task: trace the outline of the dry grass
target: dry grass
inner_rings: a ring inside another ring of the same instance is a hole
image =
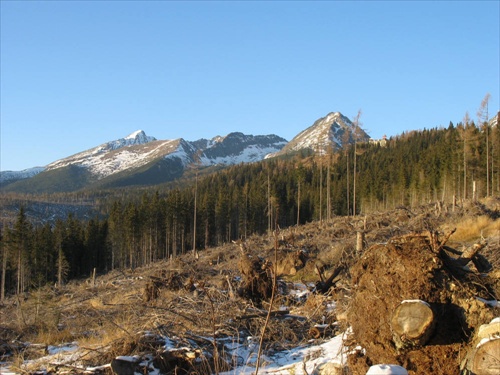
[[[474,217],[466,217],[456,224],[456,232],[452,235],[451,240],[457,242],[471,242],[476,241],[484,237],[488,237],[497,236],[500,232],[500,220],[496,220],[486,215]]]

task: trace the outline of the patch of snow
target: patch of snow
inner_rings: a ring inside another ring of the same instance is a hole
[[[85,372],[96,373],[104,372],[105,369],[110,368],[111,368],[111,364],[104,364],[106,365],[91,367],[87,367]]]
[[[174,348],[175,348],[175,343],[167,337],[165,339],[164,349],[166,350],[170,350]]]
[[[418,299],[414,299],[412,300],[404,300],[400,303],[402,304],[407,303],[420,303],[424,304],[429,307],[430,307],[429,303],[428,303],[425,301]]]
[[[136,363],[138,363],[140,361],[140,357],[136,356],[119,356],[115,358],[115,359],[127,362]]]
[[[305,297],[311,293],[311,289],[309,287],[302,283],[294,283],[292,288],[288,291],[289,296],[293,297],[299,300]],[[315,285],[311,286],[314,287],[314,286]]]
[[[483,303],[488,306],[493,307],[500,307],[500,305],[498,301],[496,300],[488,300],[478,297],[476,297],[477,300]]]
[[[379,364],[377,365],[371,366],[367,372],[366,375],[408,375],[408,373],[406,369],[398,365],[388,364]]]
[[[492,341],[500,339],[500,337],[496,336],[492,336],[490,337],[484,338],[480,340],[478,344],[477,343],[476,348],[478,348],[490,341]]]
[[[322,343],[314,345],[297,347],[290,350],[267,354],[261,358],[262,365],[259,369],[259,374],[302,375],[311,374],[316,369],[329,363],[344,365],[346,361],[347,351],[346,347],[344,346],[345,334],[341,334],[330,339]],[[255,370],[258,348],[258,338],[249,337],[245,344],[234,349],[234,345],[230,348],[226,346],[227,349],[232,351],[233,357],[239,358],[242,365],[230,371],[220,374],[229,375],[253,374]]]
[[[49,355],[53,355],[66,352],[73,352],[77,350],[78,346],[76,342],[71,343],[60,346],[55,346],[49,345],[47,348],[47,352]]]

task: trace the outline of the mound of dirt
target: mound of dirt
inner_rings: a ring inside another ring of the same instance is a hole
[[[378,244],[369,248],[352,268],[351,273],[353,289],[352,298],[347,317],[352,329],[353,345],[362,346],[349,359],[349,367],[354,374],[365,374],[371,365],[383,363],[398,363],[407,369],[410,374],[458,374],[466,353],[474,330],[481,324],[488,323],[494,316],[494,310],[481,302],[477,297],[489,300],[496,298],[492,295],[493,290],[488,280],[472,273],[457,272],[450,266],[448,254],[427,235],[407,235],[393,238],[385,244]],[[434,333],[423,346],[407,346],[398,349],[394,341],[391,320],[398,305],[406,300],[422,300],[428,303],[433,311],[436,322]]]

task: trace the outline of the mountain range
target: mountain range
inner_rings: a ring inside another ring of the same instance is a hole
[[[105,188],[154,185],[178,179],[189,169],[213,166],[223,166],[260,161],[266,158],[275,157],[307,150],[323,153],[343,147],[347,143],[354,143],[352,121],[339,112],[333,112],[315,122],[288,142],[283,138],[273,134],[267,135],[246,135],[237,131],[224,136],[217,136],[211,139],[201,139],[194,141],[187,141],[181,138],[172,140],[159,140],[139,130],[123,138],[105,143],[93,148],[53,162],[44,167],[37,167],[21,171],[0,171],[0,190],[35,193],[48,192],[62,192],[75,191],[86,188]],[[357,141],[368,141],[370,137],[362,129],[357,137]]]

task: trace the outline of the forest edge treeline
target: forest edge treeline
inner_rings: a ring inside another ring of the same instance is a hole
[[[134,268],[190,251],[212,247],[254,234],[261,234],[273,230],[274,222],[282,228],[313,221],[331,221],[335,216],[356,215],[403,206],[415,206],[431,202],[451,203],[500,194],[500,129],[484,121],[478,126],[466,116],[462,123],[441,128],[408,132],[388,139],[386,145],[359,143],[334,153],[315,155],[311,152],[302,152],[286,158],[276,158],[250,164],[242,164],[200,177],[193,169],[193,184],[165,189],[153,188],[121,192],[117,195],[97,193],[94,204],[102,214],[89,219],[80,219],[69,213],[66,218],[35,225],[28,220],[25,206],[20,206],[14,224],[2,226],[0,234],[1,266],[1,300],[8,294],[18,294],[49,283],[59,285],[74,278],[87,277],[94,272],[105,272],[117,268]],[[92,193],[87,193],[85,205],[92,200]]]

